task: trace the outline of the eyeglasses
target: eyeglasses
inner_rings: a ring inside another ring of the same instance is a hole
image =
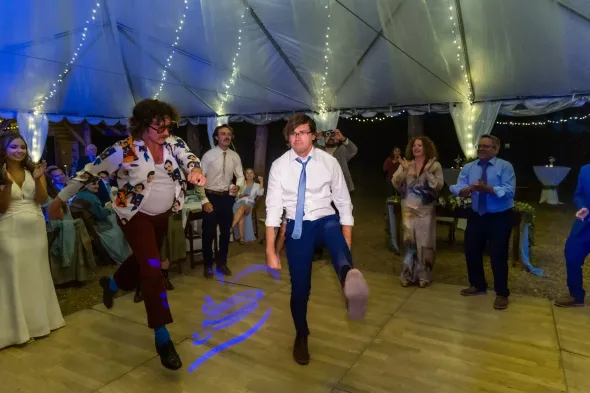
[[[155,131],[159,134],[161,134],[167,131],[170,133],[172,133],[172,131],[176,129],[177,125],[176,123],[172,122],[167,125],[159,126],[157,127],[153,125],[148,126]]]
[[[289,132],[288,134],[289,138],[296,138],[300,136],[306,135],[311,133],[311,131],[306,131],[302,132],[298,132],[298,133],[293,132]]]
[[[484,145],[481,144],[477,145],[477,148],[480,149],[489,149],[493,148],[493,145]]]

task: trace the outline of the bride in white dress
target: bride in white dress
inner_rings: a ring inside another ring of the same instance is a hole
[[[0,322],[0,349],[12,345],[27,343],[32,338],[46,336],[51,331],[65,326],[52,280],[48,258],[48,246],[44,217],[40,206],[47,200],[47,192],[44,175],[45,164],[35,167],[30,158],[25,141],[18,134],[6,133],[0,139]]]

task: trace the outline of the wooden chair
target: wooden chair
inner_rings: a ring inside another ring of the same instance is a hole
[[[458,220],[457,218],[447,217],[440,217],[436,219],[436,224],[439,225],[447,226],[449,228],[448,237],[448,241],[449,245],[453,245],[456,239],[456,231]]]
[[[185,237],[189,242],[189,256],[190,266],[193,270],[197,264],[194,259],[195,254],[203,254],[203,248],[199,249],[194,249],[194,240],[201,239],[202,243],[202,235],[198,234],[194,229],[193,223],[203,219],[203,211],[190,211],[188,215],[185,228]],[[216,235],[214,238],[214,259],[217,259],[218,249],[218,240]]]

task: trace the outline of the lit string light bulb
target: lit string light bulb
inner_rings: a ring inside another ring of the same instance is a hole
[[[163,91],[164,83],[167,77],[167,70],[171,67],[173,58],[176,50],[173,49],[169,55],[166,59],[166,64],[163,71],[162,70],[160,85],[158,91],[154,94],[153,99],[158,99],[161,92]],[[175,31],[175,39],[173,45],[172,43],[173,48],[178,48],[180,40],[181,32],[183,31],[184,23],[186,18],[186,14],[189,8],[188,4],[188,0],[184,0],[185,7],[181,18],[178,26]]]
[[[239,72],[238,62],[242,47],[242,36],[246,20],[245,16],[250,7],[246,6],[241,16],[241,20],[240,27],[238,30],[238,43],[236,51],[232,61],[232,70],[231,77],[227,80],[223,82],[223,91],[224,91],[221,95],[221,99],[217,111],[217,115],[223,115],[225,110],[225,103],[231,99],[230,89],[235,85]]]
[[[56,80],[52,83],[51,90],[37,101],[34,110],[34,114],[36,115],[44,111],[44,106],[49,99],[54,97],[57,92],[58,88],[63,82],[65,77],[72,69],[74,64],[78,59],[79,54],[84,45],[88,30],[88,25],[90,25],[92,20],[96,22],[97,12],[100,8],[100,0],[98,0],[92,10],[90,18],[87,20],[83,29],[81,41],[76,48],[70,60],[66,64],[63,72],[59,74]]]
[[[321,78],[320,89],[320,93],[318,103],[319,111],[320,115],[327,112],[326,97],[327,89],[327,82],[329,75],[329,62],[331,51],[329,43],[330,35],[330,26],[331,16],[329,4],[324,7],[327,11],[327,16],[328,20],[326,26],[324,58],[324,66],[325,68],[323,76]]]
[[[460,28],[459,23],[458,16],[455,11],[456,9],[451,4],[449,7],[449,19],[452,24],[451,28],[453,36],[453,44],[456,49],[457,53],[456,54],[457,62],[460,63],[462,77],[463,77],[468,88],[468,96],[467,96],[469,103],[473,104],[474,96],[471,81],[468,74],[467,65],[467,59],[463,55],[463,50],[465,43],[462,42],[462,37],[460,33]]]
[[[359,122],[377,122],[384,121],[388,119],[388,117],[380,117],[366,118],[362,118],[350,117],[349,120],[351,120]]]
[[[497,121],[496,124],[501,125],[519,126],[520,127],[544,126],[548,124],[562,124],[572,120],[584,120],[590,117],[590,114],[582,116],[572,116],[558,120],[548,120],[538,121],[524,122],[502,121]]]
[[[4,128],[3,130],[11,131],[18,130],[18,125],[15,123],[12,124]],[[0,123],[1,121],[3,119],[0,119]]]

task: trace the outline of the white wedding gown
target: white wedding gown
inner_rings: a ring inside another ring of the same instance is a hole
[[[21,189],[15,182],[12,186],[10,206],[5,214],[0,214],[0,349],[12,345],[25,343],[31,338],[46,336],[51,331],[65,326],[52,280],[48,258],[48,247],[45,220],[40,207],[34,200],[35,184],[31,174],[25,170],[25,180]]]

